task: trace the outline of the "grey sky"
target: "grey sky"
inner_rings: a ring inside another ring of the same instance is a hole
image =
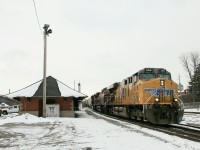
[[[41,27],[46,23],[49,24],[53,32],[48,38],[48,42],[47,75],[50,75],[72,87],[75,79],[76,83],[80,81],[82,85],[82,92],[90,96],[90,95],[115,82],[120,81],[145,67],[160,67],[165,68],[172,73],[173,78],[177,83],[179,72],[181,75],[181,80],[185,87],[188,81],[187,75],[183,69],[179,59],[180,55],[187,52],[200,50],[200,0],[169,0],[165,1],[153,0],[103,0],[99,1],[95,0],[47,0],[35,0]],[[8,93],[8,88],[12,91],[18,90],[43,78],[43,37],[39,29],[35,15],[33,1],[31,0],[0,0],[0,42],[0,94]]]

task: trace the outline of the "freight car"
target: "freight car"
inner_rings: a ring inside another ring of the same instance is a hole
[[[117,82],[103,89],[99,92],[91,96],[91,104],[93,109],[97,111],[111,115],[115,115],[127,117],[133,119],[141,120],[150,122],[154,124],[178,124],[182,119],[184,110],[183,109],[183,105],[182,101],[178,98],[178,86],[171,78],[171,73],[166,70],[162,68],[145,68],[130,76],[121,82]]]

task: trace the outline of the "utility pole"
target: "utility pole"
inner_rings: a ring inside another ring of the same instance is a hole
[[[49,28],[49,25],[47,24],[45,24],[43,28],[44,30],[44,57],[43,72],[43,117],[46,118],[46,63],[47,49],[47,35],[51,34],[52,32],[52,30],[47,28]]]
[[[181,91],[180,88],[180,73],[178,76],[178,89],[179,95]]]

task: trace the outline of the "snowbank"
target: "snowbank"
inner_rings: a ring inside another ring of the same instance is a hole
[[[18,114],[11,114],[5,117],[5,116],[1,118],[0,119],[0,125],[2,125],[8,123],[21,123],[30,124],[34,123],[47,122],[52,122],[52,120],[47,118],[38,117],[30,114],[28,113],[20,115]]]

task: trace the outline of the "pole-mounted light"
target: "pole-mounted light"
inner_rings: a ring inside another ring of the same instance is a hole
[[[49,24],[45,24],[43,28],[44,30],[44,35],[48,35],[52,33],[52,30],[51,29],[47,29],[51,26]]]

